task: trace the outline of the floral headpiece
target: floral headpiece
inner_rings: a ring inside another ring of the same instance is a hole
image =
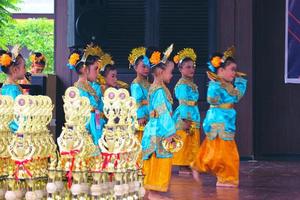
[[[41,56],[38,57],[36,54],[37,53],[32,53],[30,56],[30,61],[33,63],[38,63],[38,64],[42,62],[46,62],[46,59],[44,55],[42,53]]]
[[[164,63],[165,64],[173,50],[173,44],[171,44],[165,51],[163,54],[163,58],[161,60],[161,53],[159,51],[155,51],[152,53],[150,58],[151,68],[155,66],[160,63]]]
[[[226,62],[226,60],[230,57],[234,57],[235,51],[235,47],[233,46],[229,48],[224,52],[222,57],[218,56],[215,56],[211,58],[211,60],[206,64],[208,64],[208,68],[211,70],[209,71],[216,72],[216,68],[217,70],[222,64]]]
[[[80,57],[79,53],[75,52],[76,53],[72,53],[69,58],[67,66],[68,66],[70,70],[75,70],[75,68],[76,64],[80,61]]]
[[[12,48],[11,53],[12,56],[10,56],[9,52],[5,53],[0,56],[0,66],[3,67],[7,67],[11,66],[11,64],[16,62],[16,60],[20,53],[21,49],[20,45],[16,45]]]
[[[5,53],[1,55],[0,58],[0,66],[3,67],[8,67],[12,64],[13,60],[12,62],[12,57],[7,53]]]

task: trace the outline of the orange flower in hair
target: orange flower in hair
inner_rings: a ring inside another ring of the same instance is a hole
[[[79,59],[80,59],[80,55],[76,53],[74,53],[70,56],[69,60],[69,64],[73,66],[75,66]]]
[[[174,56],[173,60],[177,65],[179,62],[179,55],[175,55],[177,56]]]
[[[220,67],[222,62],[222,58],[218,56],[216,56],[212,58],[211,63],[213,67],[218,68]]]
[[[7,54],[3,54],[0,58],[0,65],[5,67],[9,67],[7,66],[11,65],[12,61],[12,57]]]
[[[161,59],[161,53],[157,51],[154,51],[151,56],[150,58],[150,62],[154,65],[158,65],[156,64],[160,63]]]
[[[36,58],[35,54],[31,54],[33,55],[30,55],[30,60],[32,63],[35,62],[35,58]]]

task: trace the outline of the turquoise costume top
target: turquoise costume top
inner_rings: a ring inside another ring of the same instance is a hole
[[[5,95],[10,96],[15,100],[17,96],[22,94],[22,88],[16,83],[8,83],[4,82],[2,87],[1,90],[1,95]],[[12,120],[9,126],[11,131],[11,132],[15,133],[19,127],[17,123],[13,120],[13,122]]]
[[[96,82],[92,82],[91,85],[92,83],[92,88],[95,90],[98,97],[99,98],[98,103],[98,109],[100,112],[100,124],[101,128],[100,130],[100,134],[99,138],[101,138],[104,125],[106,124],[106,119],[103,113],[103,110],[104,104],[102,99],[103,97],[102,89],[100,84]]]
[[[103,103],[99,102],[101,101],[101,96],[97,96],[102,94],[101,93],[100,84],[99,87],[94,83],[85,83],[77,82],[73,85],[79,89],[80,95],[88,98],[92,107],[90,121],[86,125],[87,130],[88,130],[92,137],[93,141],[95,145],[98,145],[98,140],[101,138],[102,134],[103,122],[103,118],[101,121],[101,113],[100,109],[102,108],[103,111]]]
[[[221,139],[226,140],[234,140],[234,137],[236,129],[235,123],[236,121],[236,112],[234,108],[233,109],[233,104],[237,103],[245,93],[247,84],[247,80],[243,78],[239,77],[235,79],[234,84],[224,82],[216,81],[210,81],[209,84],[207,94],[207,100],[210,105],[210,109],[208,110],[205,118],[203,124],[203,128],[206,135],[211,139],[215,139],[218,135]]]
[[[199,94],[197,86],[191,79],[186,78],[182,77],[177,83],[174,90],[175,90],[175,96],[178,100],[179,101],[179,105],[175,111],[173,117],[173,118],[176,123],[176,129],[179,130],[183,130],[183,120],[187,120],[192,121],[195,125],[196,129],[200,127],[200,115],[198,105]]]
[[[99,98],[98,103],[98,109],[101,111],[99,112],[103,112],[103,106],[104,106],[102,98],[103,96],[101,86],[99,83],[95,82],[91,82],[91,85],[94,90],[95,90],[96,94],[98,97]],[[103,118],[102,120],[104,120]]]
[[[148,122],[145,127],[143,135],[142,142],[143,160],[149,159],[152,153],[156,153],[156,157],[161,158],[170,158],[174,155],[164,149],[162,145],[163,139],[170,137],[176,133],[176,129],[175,124],[172,118],[172,105],[173,101],[170,93],[166,86],[162,84],[152,84],[149,89],[149,99],[148,97],[149,105],[149,109],[150,117]]]
[[[148,95],[148,91],[150,86],[150,83],[145,79],[144,79],[137,77],[138,78],[134,79],[130,87],[131,95],[131,96],[135,98],[137,105],[137,118],[139,119],[144,118],[148,119],[149,118],[148,103],[147,99]]]

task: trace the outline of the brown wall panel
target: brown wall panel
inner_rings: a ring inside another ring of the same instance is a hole
[[[243,72],[247,73],[248,87],[246,94],[237,106],[237,141],[240,155],[248,157],[253,155],[253,134],[252,99],[252,73],[253,69],[252,64],[252,0],[241,0],[243,1],[235,0],[218,0],[218,25],[217,29],[218,41],[218,48],[222,51],[233,44],[236,48],[236,58],[239,70]]]

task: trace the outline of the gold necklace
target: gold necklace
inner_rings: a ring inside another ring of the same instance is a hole
[[[82,82],[78,81],[74,83],[74,86],[78,88],[82,89],[90,94],[94,97],[97,102],[99,98],[98,95],[97,97],[96,91],[92,88],[88,82]]]
[[[6,79],[4,83],[3,82],[3,86],[6,85],[10,85],[8,84],[15,85],[16,85],[21,93],[23,93],[23,89],[22,88],[17,82],[12,80]]]
[[[146,89],[149,89],[150,85],[150,84],[147,79],[143,78],[144,77],[137,76],[134,80],[134,81],[132,82],[137,83],[141,85]]]
[[[161,88],[165,91],[168,101],[172,104],[173,104],[173,99],[171,94],[169,90],[163,82],[158,82],[160,83],[154,83],[150,86],[149,91],[149,95],[150,95],[158,89]]]

